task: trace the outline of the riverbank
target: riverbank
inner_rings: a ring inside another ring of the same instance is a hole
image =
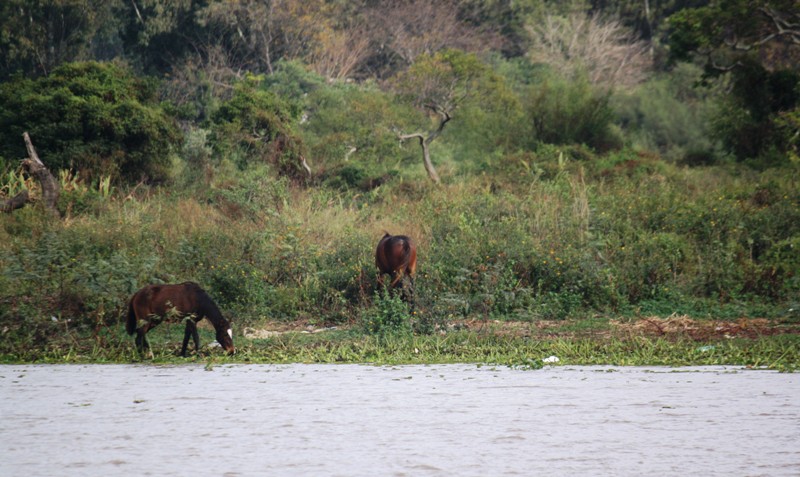
[[[260,327],[247,327],[234,333],[237,354],[230,357],[214,346],[212,329],[201,325],[201,351],[184,358],[176,356],[183,337],[183,327],[174,324],[155,328],[148,335],[154,354],[153,360],[143,360],[136,354],[132,339],[120,329],[110,328],[83,334],[70,330],[35,347],[17,349],[7,343],[0,359],[1,363],[122,363],[141,362],[159,364],[205,363],[209,366],[228,363],[351,363],[392,364],[481,363],[537,369],[547,364],[567,365],[670,366],[729,365],[792,371],[800,368],[800,322],[762,319],[718,320],[695,320],[682,315],[667,318],[556,320],[552,321],[518,322],[486,320],[452,322],[447,329],[430,335],[394,334],[378,336],[365,334],[356,326],[318,326],[305,322],[268,322]]]

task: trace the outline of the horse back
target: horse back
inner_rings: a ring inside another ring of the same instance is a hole
[[[416,266],[416,247],[413,241],[410,237],[402,235],[393,236],[386,233],[379,243],[376,250],[376,265],[381,272],[391,274],[396,273],[401,271],[410,275],[414,274]]]
[[[151,315],[165,316],[171,309],[183,314],[197,313],[203,296],[207,296],[203,290],[196,284],[192,282],[187,282],[182,284],[170,285],[148,285],[137,292],[132,299],[132,305],[137,315],[141,319]]]

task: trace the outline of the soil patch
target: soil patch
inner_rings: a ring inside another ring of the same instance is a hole
[[[717,339],[748,338],[754,339],[760,336],[782,334],[800,334],[800,325],[785,324],[762,318],[743,318],[733,321],[701,320],[693,319],[687,316],[672,316],[667,318],[652,317],[639,319],[631,322],[624,322],[612,319],[610,323],[615,330],[636,335],[675,337],[688,337],[694,340],[701,341]]]

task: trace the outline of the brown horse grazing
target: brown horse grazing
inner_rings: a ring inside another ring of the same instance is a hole
[[[129,335],[137,334],[135,341],[140,354],[149,349],[149,344],[145,335],[149,330],[166,319],[170,311],[187,318],[181,356],[185,357],[190,336],[194,339],[195,350],[199,350],[199,338],[196,323],[206,317],[215,327],[217,341],[230,355],[235,352],[230,325],[211,298],[197,283],[186,282],[181,284],[169,285],[148,285],[136,292],[130,300],[126,326]]]
[[[404,298],[409,298],[413,291],[417,252],[415,243],[410,237],[402,235],[393,236],[386,232],[377,245],[375,260],[378,271],[378,285],[383,287],[383,274],[389,274],[391,278],[390,288],[395,289],[399,283],[403,289],[403,294]],[[410,290],[406,290],[402,282],[404,276],[408,276],[410,283]]]

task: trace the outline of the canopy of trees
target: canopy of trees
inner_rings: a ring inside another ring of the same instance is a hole
[[[800,120],[800,17],[796,0],[767,1],[723,0],[642,1],[538,0],[480,2],[472,0],[423,1],[177,0],[49,0],[38,2],[10,0],[0,5],[0,109],[3,131],[0,160],[9,165],[22,153],[20,134],[28,130],[46,162],[55,168],[70,167],[133,181],[165,178],[169,152],[181,141],[175,121],[187,129],[204,129],[218,154],[255,154],[291,176],[305,159],[302,131],[316,128],[308,140],[318,145],[319,121],[307,121],[313,112],[326,110],[319,94],[272,98],[289,92],[287,68],[301,68],[318,90],[349,82],[390,95],[390,103],[417,106],[420,117],[412,122],[398,109],[377,134],[394,136],[425,131],[424,138],[441,137],[450,144],[451,158],[491,154],[493,150],[532,149],[543,143],[585,145],[601,151],[665,134],[641,128],[664,121],[647,118],[669,110],[623,111],[614,108],[646,104],[631,97],[655,90],[679,102],[671,88],[652,89],[651,82],[672,78],[680,63],[704,66],[709,94],[695,94],[698,102],[681,105],[694,120],[673,144],[658,143],[658,152],[673,156],[667,149],[698,152],[706,158],[732,158],[765,166],[784,162],[797,152]],[[371,142],[363,136],[338,146],[337,157]],[[315,157],[316,164],[325,164],[330,157]]]

